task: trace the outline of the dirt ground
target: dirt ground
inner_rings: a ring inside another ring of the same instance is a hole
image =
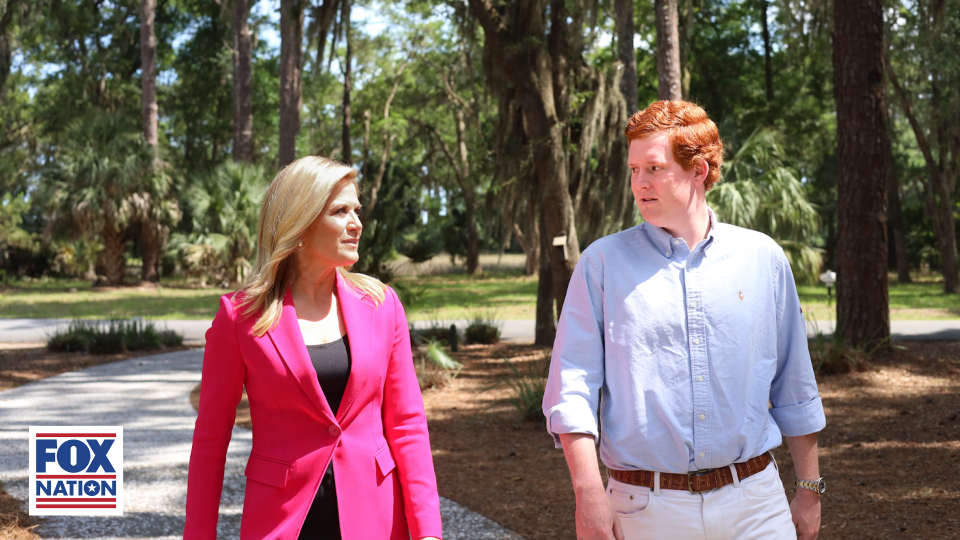
[[[823,503],[823,524],[820,539],[960,539],[960,342],[896,342],[901,348],[877,354],[864,372],[818,377],[828,423],[820,438],[820,467],[829,484]],[[494,346],[467,346],[454,356],[465,365],[455,380],[444,388],[424,391],[440,494],[509,527],[530,540],[574,539],[574,499],[562,451],[555,449],[541,422],[522,421],[510,400],[514,392],[504,383],[513,373],[510,363],[523,374],[544,364],[547,350],[527,345],[505,344]],[[0,349],[0,388],[5,389],[61,372],[132,357],[136,355],[93,356],[52,353],[37,348]],[[0,538],[37,538],[26,528],[34,524],[16,500],[0,492]],[[795,475],[785,445],[776,451],[785,485],[791,486]]]
[[[820,468],[829,485],[822,506],[823,522],[820,539],[960,539],[960,342],[896,342],[907,349],[876,354],[867,371],[818,378],[827,417],[827,428],[820,435]],[[511,372],[503,358],[509,358],[524,372],[523,363],[537,362],[541,351],[531,346],[502,345],[495,347],[468,347],[456,357],[466,365],[451,387],[424,393],[441,494],[491,518],[531,540],[575,539],[574,498],[562,451],[556,449],[541,423],[521,422],[509,399],[512,393],[505,386],[483,391]],[[775,451],[789,498],[793,496],[793,465],[785,445]]]

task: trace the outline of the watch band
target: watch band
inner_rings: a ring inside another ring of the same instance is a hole
[[[822,477],[815,480],[795,480],[795,486],[799,488],[807,489],[815,492],[819,495],[825,491],[825,483]]]

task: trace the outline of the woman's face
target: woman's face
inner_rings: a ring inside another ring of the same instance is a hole
[[[353,180],[343,180],[335,187],[330,199],[319,215],[303,234],[303,244],[298,253],[301,271],[321,273],[333,268],[355,264],[358,260],[358,245],[362,227],[359,217],[360,206],[356,184]]]

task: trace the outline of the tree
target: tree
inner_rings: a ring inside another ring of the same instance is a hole
[[[766,99],[768,104],[772,103],[774,99],[771,44],[770,34],[768,24],[768,10],[769,4],[768,0],[759,0],[760,6],[760,15],[764,47]]]
[[[532,0],[513,2],[494,7],[490,0],[469,0],[471,10],[484,29],[486,44],[499,69],[510,82],[521,105],[525,121],[525,130],[533,148],[534,167],[540,194],[541,284],[551,281],[549,290],[538,289],[538,300],[550,298],[560,313],[570,278],[580,254],[564,146],[563,122],[567,119],[569,93],[568,78],[573,65],[581,63],[583,10],[579,2],[569,3],[562,0]],[[538,309],[535,339],[538,344],[552,344],[556,325],[552,319],[546,321]]]
[[[838,214],[839,226],[838,255],[837,320],[838,330],[847,344],[858,345],[881,343],[890,336],[887,278],[887,251],[885,194],[887,157],[884,146],[886,123],[883,53],[884,29],[882,0],[864,0],[860,2],[834,2],[834,74],[836,103],[839,174],[838,185]]]
[[[251,262],[256,254],[256,239],[259,210],[263,196],[269,183],[269,176],[262,167],[243,163],[227,162],[211,172],[199,176],[187,192],[186,199],[192,218],[189,224],[189,232],[173,234],[169,248],[185,266],[189,274],[198,276],[205,285],[207,277],[212,277],[215,283],[227,286],[241,284],[252,267]]]
[[[739,147],[733,155],[724,165],[724,179],[707,193],[707,200],[721,221],[762,232],[776,240],[787,256],[797,280],[809,283],[815,282],[822,266],[822,251],[814,247],[819,230],[819,217],[816,209],[807,199],[803,184],[788,164],[788,158],[781,142],[783,138],[771,128],[757,128]]]
[[[155,155],[153,167],[156,167],[158,147],[158,113],[156,83],[156,57],[157,41],[154,29],[156,0],[141,0],[140,12],[141,84],[142,118],[145,142],[151,148]],[[141,221],[141,242],[142,260],[141,281],[156,282],[160,279],[157,270],[161,240],[161,227],[150,218],[150,212],[145,212]]]
[[[884,56],[887,77],[894,91],[898,103],[912,130],[927,172],[925,201],[938,242],[941,269],[944,279],[944,292],[952,294],[960,291],[960,275],[957,258],[956,229],[952,196],[960,168],[960,129],[956,126],[960,118],[960,93],[957,89],[960,77],[957,67],[957,31],[960,26],[955,17],[948,17],[949,12],[957,13],[958,3],[942,0],[923,0],[913,4],[910,10],[904,7],[897,11],[897,16],[903,16],[905,34],[896,45],[904,45],[907,51],[888,50]],[[900,80],[898,73],[901,69],[913,71],[913,80]],[[892,59],[896,55],[904,60],[896,67]]]
[[[617,38],[617,49],[618,57],[623,67],[623,75],[621,81],[621,92],[624,97],[628,114],[632,114],[639,110],[636,52],[634,46],[635,29],[634,22],[634,5],[633,0],[615,0],[614,7],[615,31]]]
[[[678,0],[655,0],[657,36],[657,50],[658,100],[683,100],[680,66],[680,49],[678,23]]]
[[[253,163],[253,89],[252,54],[251,33],[248,20],[250,7],[247,0],[234,0],[233,25],[233,81],[232,85],[233,99],[233,146],[232,157],[235,162]]]
[[[78,120],[69,127],[69,142],[54,168],[48,173],[50,180],[44,187],[43,199],[49,202],[52,221],[67,220],[74,223],[74,234],[94,233],[102,237],[104,248],[102,259],[107,284],[114,286],[122,285],[126,261],[124,253],[129,234],[129,226],[135,217],[134,196],[143,192],[144,185],[151,175],[154,158],[153,146],[147,144],[141,133],[133,128],[126,119],[113,114],[100,113],[87,120]]]
[[[351,125],[351,106],[352,72],[353,57],[352,50],[353,41],[351,34],[351,0],[342,0],[341,24],[343,25],[346,48],[345,58],[343,64],[343,77],[344,75],[342,110],[342,144],[343,162],[349,165],[352,164]]]
[[[300,129],[300,112],[302,104],[302,47],[305,0],[281,0],[281,14],[280,18],[281,40],[280,89],[280,113],[279,168],[283,168],[297,158],[296,139]]]

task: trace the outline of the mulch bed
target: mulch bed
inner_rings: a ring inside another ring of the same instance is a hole
[[[821,474],[828,479],[828,492],[823,502],[823,524],[821,538],[896,539],[960,539],[960,342],[895,342],[908,348],[876,353],[867,370],[857,373],[818,377],[828,423],[819,440]],[[504,386],[483,391],[512,372],[502,358],[510,358],[522,373],[525,363],[536,362],[540,349],[531,346],[501,345],[493,347],[470,347],[455,356],[466,365],[451,387],[424,391],[440,494],[487,516],[531,540],[576,539],[574,520],[575,500],[562,451],[555,448],[542,423],[522,422],[509,400],[512,393]],[[785,445],[775,451],[789,495],[792,499],[793,464]]]
[[[877,353],[864,372],[817,377],[829,424],[820,436],[820,467],[829,484],[823,504],[822,538],[942,540],[960,538],[960,342],[895,342],[908,348]],[[575,539],[574,516],[575,502],[563,453],[554,447],[541,422],[522,421],[510,400],[514,394],[504,382],[514,373],[511,364],[523,374],[542,365],[549,350],[529,345],[503,344],[492,346],[466,346],[453,355],[465,365],[452,384],[424,391],[440,494],[492,519],[531,540]],[[31,349],[0,349],[0,388],[5,389],[58,373],[145,354],[114,355],[107,357],[47,352],[40,347]],[[35,538],[27,528],[34,523],[12,497],[0,495],[0,538]],[[784,445],[775,452],[786,484],[792,487],[793,465]],[[10,515],[17,516],[19,525],[7,530]]]

